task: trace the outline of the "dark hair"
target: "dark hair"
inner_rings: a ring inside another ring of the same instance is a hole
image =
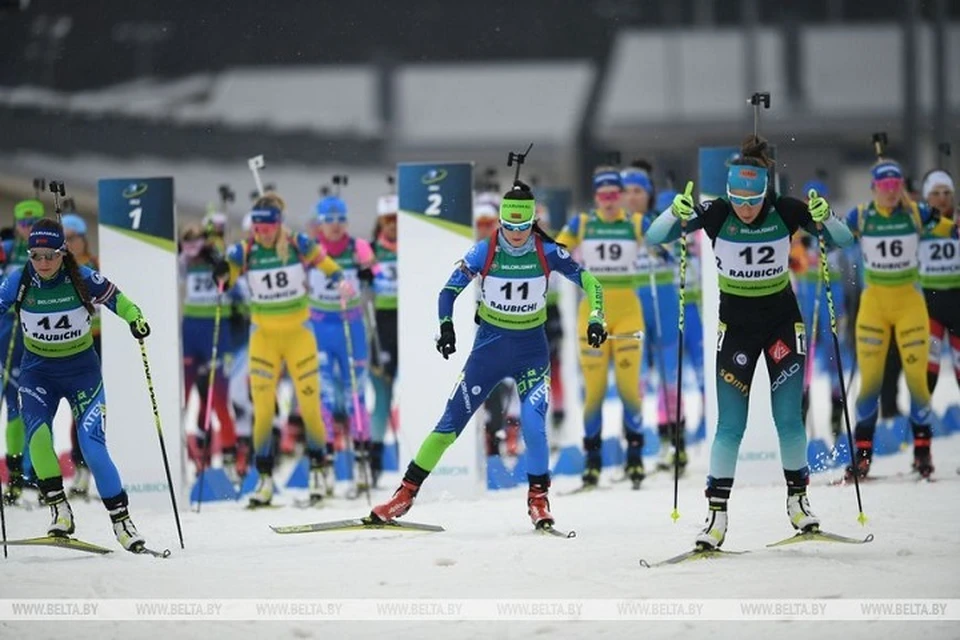
[[[68,248],[64,247],[63,262],[71,282],[84,308],[92,315],[96,312],[85,283],[80,273],[80,268],[75,258]],[[58,222],[49,218],[40,218],[33,226],[34,229],[44,230],[57,232],[62,235],[64,234],[62,225]]]
[[[767,152],[769,146],[767,141],[758,135],[750,134],[743,141],[741,145],[739,164],[750,165],[769,169],[773,167],[775,163],[770,157]]]
[[[646,172],[648,176],[652,178],[653,170],[653,166],[647,159],[638,158],[633,161],[630,166],[633,168],[639,169]]]

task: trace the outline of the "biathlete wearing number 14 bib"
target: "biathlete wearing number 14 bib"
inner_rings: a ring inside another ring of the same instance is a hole
[[[306,269],[312,267],[319,268],[337,281],[341,278],[339,267],[303,233],[291,234],[282,224],[283,200],[275,194],[268,193],[257,201],[252,212],[254,236],[228,248],[226,261],[215,268],[215,279],[228,278],[232,284],[242,274],[246,275],[249,289],[252,327],[249,348],[251,391],[254,407],[253,443],[260,483],[251,500],[251,506],[269,505],[273,495],[272,471],[274,466],[275,454],[271,433],[276,399],[276,389],[282,365],[286,366],[294,385],[306,430],[311,469],[311,492],[319,488],[321,470],[326,462],[326,431],[320,408],[320,383],[317,345],[309,320]]]

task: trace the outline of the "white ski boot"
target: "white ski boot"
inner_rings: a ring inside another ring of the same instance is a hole
[[[110,516],[113,526],[115,537],[124,549],[135,552],[144,546],[144,538],[140,535],[131,519],[127,508],[123,507],[109,511]]]
[[[311,469],[309,475],[309,489],[308,500],[310,506],[319,506],[323,504],[325,496],[328,495],[327,490],[326,480],[324,476],[324,468],[320,466]]]
[[[728,522],[728,516],[725,503],[721,508],[715,504],[711,505],[704,528],[696,538],[695,543],[696,547],[705,550],[716,550],[723,544],[727,530]]]
[[[274,479],[269,475],[261,475],[257,486],[255,490],[251,495],[249,499],[249,508],[256,508],[270,505],[275,491]]]
[[[814,531],[818,529],[820,523],[819,519],[811,510],[806,492],[789,495],[787,498],[787,513],[793,527],[795,529],[803,532]]]
[[[78,465],[75,470],[73,481],[68,493],[72,497],[76,496],[87,499],[89,495],[90,472],[87,467]]]
[[[75,524],[72,510],[62,489],[49,492],[44,495],[44,503],[50,508],[51,514],[51,523],[48,529],[48,535],[58,537],[66,537],[75,532]]]

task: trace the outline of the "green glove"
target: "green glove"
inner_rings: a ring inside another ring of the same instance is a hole
[[[694,203],[692,195],[694,185],[692,181],[688,181],[684,193],[676,195],[672,201],[671,210],[674,216],[684,221],[689,219],[694,214]]]
[[[825,199],[817,194],[815,188],[808,191],[808,209],[814,222],[821,223],[829,217],[830,213],[830,209],[829,205]]]

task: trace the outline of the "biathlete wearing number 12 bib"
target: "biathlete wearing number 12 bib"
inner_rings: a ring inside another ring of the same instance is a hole
[[[251,508],[271,503],[274,490],[272,475],[276,453],[271,435],[276,399],[276,389],[282,366],[286,366],[294,385],[307,433],[307,446],[310,457],[310,494],[322,495],[321,476],[326,460],[326,431],[320,408],[320,382],[316,340],[309,322],[306,268],[320,268],[338,282],[341,278],[339,267],[303,233],[292,234],[281,224],[285,203],[277,194],[269,193],[257,200],[251,213],[254,233],[252,238],[235,244],[228,249],[226,259],[215,266],[214,279],[234,282],[242,274],[246,274],[251,297],[250,302],[252,328],[249,347],[251,390],[254,407],[253,444],[260,481],[250,500]]]
[[[642,241],[642,217],[638,214],[629,214],[621,208],[622,184],[620,173],[615,168],[599,167],[593,178],[596,209],[573,217],[556,238],[558,242],[572,248],[579,247],[584,268],[594,274],[603,287],[608,331],[628,339],[615,340],[600,348],[586,343],[585,334],[591,311],[591,301],[587,298],[580,303],[578,325],[581,333],[580,360],[585,384],[584,415],[584,446],[586,461],[583,481],[585,488],[598,485],[602,462],[601,455],[602,406],[606,395],[609,365],[614,362],[616,384],[623,407],[624,423],[627,433],[626,473],[637,488],[644,477],[642,454],[644,442],[642,427],[642,406],[639,387],[642,341],[628,338],[644,330],[644,321],[641,305],[635,293],[638,275],[636,266],[638,246]]]
[[[445,410],[433,432],[427,436],[391,500],[372,509],[371,518],[385,522],[401,516],[409,510],[421,485],[494,387],[505,377],[514,378],[521,400],[521,427],[527,451],[528,481],[528,512],[534,525],[541,528],[553,523],[548,501],[549,475],[549,455],[545,427],[550,394],[549,351],[545,333],[547,284],[550,271],[557,271],[585,290],[591,311],[590,340],[597,347],[604,339],[602,290],[596,279],[577,265],[564,248],[554,243],[535,223],[535,203],[529,188],[517,181],[517,186],[503,197],[500,210],[501,229],[469,250],[440,293],[439,302],[440,337],[436,347],[446,359],[456,350],[452,315],[454,301],[476,276],[480,276],[481,297],[478,312],[479,326],[472,351],[447,402]]]
[[[61,398],[68,401],[78,424],[80,444],[104,505],[109,512],[117,540],[128,550],[136,551],[144,542],[131,521],[127,508],[128,499],[116,467],[107,450],[105,429],[106,407],[99,359],[93,347],[91,320],[95,305],[104,305],[129,323],[134,337],[142,339],[149,335],[149,328],[139,308],[98,272],[78,266],[66,247],[63,228],[54,220],[42,219],[32,227],[29,238],[30,264],[9,276],[0,288],[0,314],[13,308],[18,315],[24,338],[25,353],[22,361],[19,398],[37,483],[53,519],[47,533],[56,536],[67,536],[75,531],[73,514],[63,490],[63,479],[52,439],[52,423]]]
[[[727,527],[727,504],[732,489],[740,445],[746,426],[750,390],[758,358],[765,357],[771,384],[772,416],[778,433],[782,463],[787,487],[787,511],[793,527],[805,531],[819,526],[819,520],[810,511],[806,492],[809,479],[806,436],[801,409],[806,348],[804,326],[789,277],[790,237],[802,226],[815,233],[814,219],[825,224],[827,238],[842,245],[852,242],[852,237],[841,221],[832,216],[826,201],[817,195],[808,205],[799,200],[768,193],[768,169],[771,165],[764,140],[751,135],[741,148],[741,160],[729,167],[726,196],[694,206],[691,184],[651,226],[646,237],[652,242],[671,242],[681,235],[679,220],[686,220],[686,232],[703,229],[712,242],[716,257],[720,294],[717,369],[718,425],[712,448],[706,494],[710,505],[706,525],[696,541],[699,548],[717,548],[723,543]]]
[[[930,413],[930,395],[926,373],[929,354],[929,318],[925,302],[918,286],[918,249],[921,235],[931,215],[929,209],[920,210],[905,192],[902,170],[896,162],[883,159],[872,168],[872,187],[876,196],[870,203],[859,205],[848,213],[847,223],[858,239],[862,253],[865,287],[861,296],[856,326],[857,358],[861,373],[861,389],[856,405],[856,455],[846,474],[868,475],[872,457],[872,445],[878,414],[879,397],[891,335],[895,335],[911,400],[910,420],[914,438],[914,469],[925,477],[932,473]],[[948,237],[953,223],[944,218],[929,231],[930,235]]]

